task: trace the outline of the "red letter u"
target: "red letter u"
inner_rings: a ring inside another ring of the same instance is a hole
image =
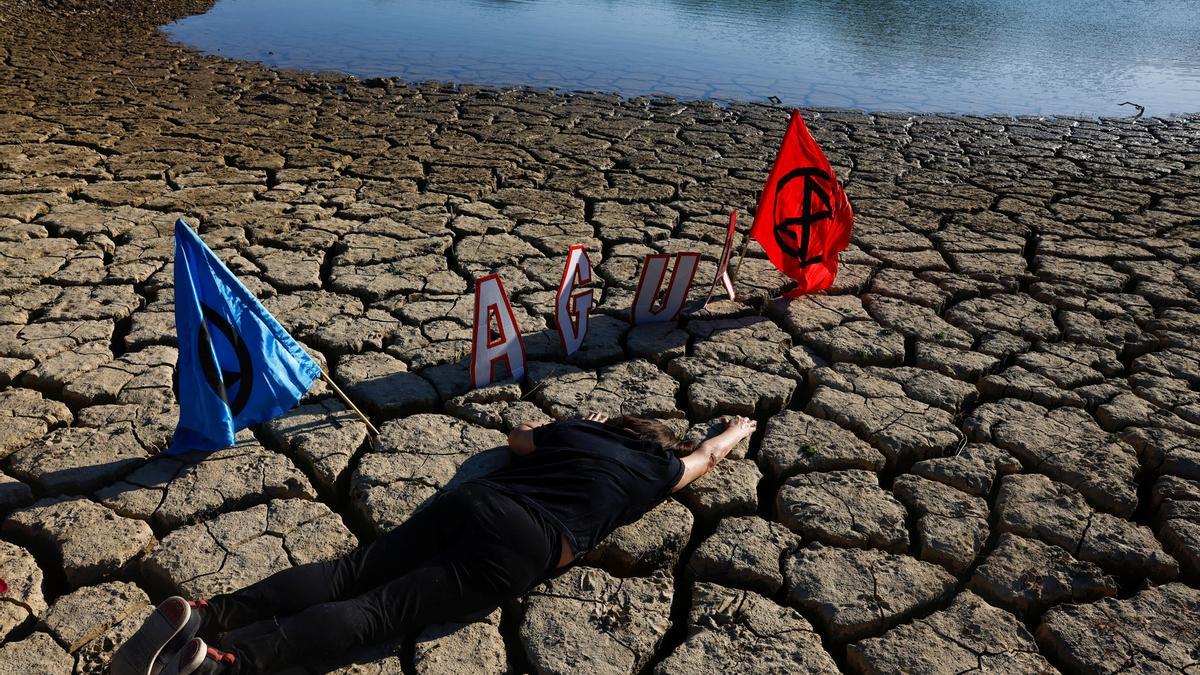
[[[681,312],[700,260],[700,254],[693,252],[682,252],[673,256],[666,254],[650,254],[645,258],[631,313],[633,325],[674,320]],[[665,274],[668,260],[673,257],[677,258],[662,304],[655,307]]]

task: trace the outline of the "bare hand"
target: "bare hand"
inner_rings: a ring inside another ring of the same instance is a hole
[[[545,419],[519,424],[518,429],[529,430],[539,427],[543,426],[549,423],[549,420]]]
[[[607,414],[603,413],[593,412],[589,414],[584,418],[588,421],[592,421],[600,423],[605,423],[609,418]]]
[[[734,444],[753,434],[757,426],[757,422],[749,418],[740,415],[728,418],[726,428],[723,434],[730,434]]]

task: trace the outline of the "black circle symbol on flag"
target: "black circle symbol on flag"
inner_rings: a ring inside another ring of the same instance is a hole
[[[813,224],[832,218],[832,208],[829,193],[819,179],[827,183],[830,179],[829,173],[814,167],[802,167],[790,171],[777,182],[774,197],[774,234],[780,249],[793,258],[798,266],[802,267],[823,261],[823,254],[808,256]],[[795,199],[781,199],[788,184],[801,187],[800,212],[797,216],[794,212]],[[781,213],[781,209],[786,209],[792,213]],[[801,231],[798,239],[796,230],[797,226]],[[801,183],[792,183],[797,179],[802,179]],[[819,203],[813,204],[814,196]],[[814,210],[815,205],[821,210]]]
[[[198,332],[197,348],[200,365],[208,384],[229,407],[233,417],[237,417],[249,402],[254,380],[254,366],[248,349],[235,329],[223,316],[204,303],[201,303],[203,317]],[[231,364],[217,363],[213,353],[229,353],[231,350],[237,361],[237,370],[227,369]],[[222,350],[214,340],[214,334],[207,328],[211,324],[216,330],[216,335],[225,341],[230,349]],[[228,392],[236,387],[236,393],[231,401],[228,397]],[[205,344],[212,344],[212,349],[204,349]]]

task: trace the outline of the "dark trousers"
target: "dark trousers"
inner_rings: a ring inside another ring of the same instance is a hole
[[[486,613],[523,592],[552,572],[558,557],[558,538],[518,503],[486,486],[470,484],[442,494],[406,522],[369,545],[363,546],[338,559],[290,568],[231,594],[213,597],[203,617],[201,636],[223,634],[217,645],[238,658],[230,673],[265,673],[345,653],[349,648],[397,637],[427,625]]]

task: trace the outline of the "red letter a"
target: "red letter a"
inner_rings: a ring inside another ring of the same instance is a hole
[[[525,353],[523,343],[515,317],[498,274],[491,274],[476,280],[475,303],[471,366],[472,385],[476,388],[489,385],[493,380],[496,361],[504,361],[512,378],[519,379],[524,375]],[[493,318],[496,324],[496,339],[491,339]]]

